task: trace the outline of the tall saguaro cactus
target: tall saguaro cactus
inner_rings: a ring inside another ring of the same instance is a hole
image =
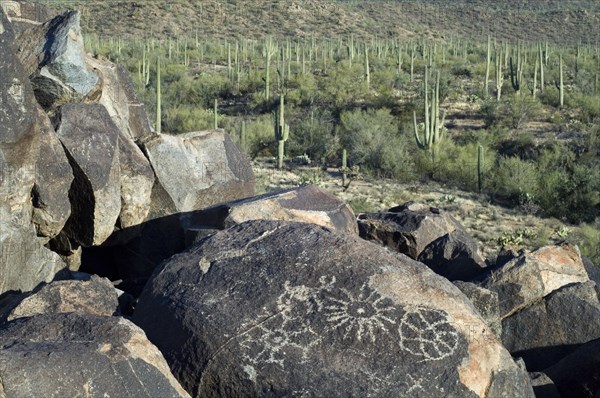
[[[284,96],[285,95],[281,94],[280,99],[279,112],[275,113],[274,120],[274,125],[275,137],[278,143],[278,167],[280,170],[283,166],[283,159],[284,155],[285,143],[289,137],[289,125],[285,124],[284,111]]]
[[[478,187],[478,191],[481,193],[483,189],[484,177],[484,166],[485,161],[484,156],[484,149],[482,145],[478,145],[477,166]]]
[[[270,36],[266,41],[263,50],[263,55],[266,59],[266,66],[265,79],[264,77],[265,83],[265,98],[268,100],[270,97],[270,67],[271,59],[277,52],[277,45],[273,42]]]
[[[496,54],[495,66],[496,84],[496,101],[500,101],[503,82],[502,57],[502,49],[500,49]]]
[[[488,96],[489,91],[488,84],[490,72],[491,56],[491,38],[492,37],[488,36],[487,48],[486,63],[485,79],[484,86],[484,97],[487,98]]]
[[[430,97],[428,83],[428,70],[426,66],[424,80],[424,109],[425,119],[423,127],[423,138],[421,139],[419,131],[420,127],[417,122],[416,112],[413,112],[414,126],[414,132],[417,144],[419,148],[431,151],[432,161],[434,163],[437,156],[437,149],[439,144],[443,138],[444,132],[444,128],[445,112],[443,112],[441,118],[439,116],[439,93],[440,71],[437,72],[435,87]]]
[[[156,88],[156,93],[157,97],[156,106],[156,133],[161,134],[161,122],[162,118],[161,111],[161,75],[160,62],[160,58],[157,59]]]

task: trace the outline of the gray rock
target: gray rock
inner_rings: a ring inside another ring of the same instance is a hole
[[[88,281],[66,280],[53,282],[40,288],[22,298],[18,305],[11,309],[5,318],[0,318],[0,322],[4,320],[10,321],[15,319],[42,314],[76,312],[82,314],[105,316],[115,315],[118,311],[117,291],[108,279],[92,276]]]
[[[551,378],[562,398],[576,398],[597,397],[600,390],[600,339],[595,339],[581,346],[557,363],[543,371]]]
[[[62,230],[71,213],[71,206],[68,195],[73,179],[73,173],[63,147],[54,130],[47,116],[42,110],[38,108],[38,119],[41,129],[41,149],[36,164],[35,184],[33,188],[33,209],[32,222],[36,227],[38,235],[50,238],[57,236]]]
[[[542,371],[570,353],[580,345],[594,339],[600,338],[600,303],[595,282],[589,281],[585,283],[569,285],[557,290],[540,300],[502,320],[502,341],[504,345],[512,354],[522,357],[530,371]]]
[[[514,396],[534,396],[528,378],[489,330],[464,295],[450,283],[419,263],[349,234],[343,234],[312,224],[262,220],[245,222],[209,237],[190,249],[169,259],[146,286],[134,315],[134,321],[145,329],[149,337],[161,350],[182,385],[195,396],[427,396],[490,397],[488,390]]]
[[[554,246],[547,246],[528,252],[524,252],[494,271],[482,282],[482,286],[499,293],[501,314],[502,318],[508,317],[513,313],[539,300],[554,291],[572,283],[582,283],[589,280],[588,276],[577,247],[569,244],[563,244]]]
[[[487,266],[479,251],[476,241],[463,229],[457,229],[437,239],[425,247],[418,257],[418,260],[429,266],[435,272],[451,280],[461,280],[465,281],[470,280],[483,272]]]
[[[32,228],[26,228],[16,224],[6,223],[0,223],[0,294],[9,291],[31,291],[42,282],[48,282],[56,278],[58,274],[65,270],[65,265],[57,254],[47,249],[36,239],[36,235]]]
[[[229,136],[222,129],[212,131],[194,132],[176,136],[160,135],[155,135],[142,142],[143,150],[147,155],[160,184],[175,206],[176,212],[183,212],[199,210],[221,202],[254,196],[254,174],[249,160],[233,142]]]
[[[100,76],[102,83],[101,90],[101,94],[98,100],[100,104],[104,105],[115,123],[123,134],[131,140],[137,140],[142,139],[151,135],[153,131],[143,104],[138,98],[129,73],[125,67],[121,65],[117,65],[103,58],[93,58],[88,56],[86,59],[87,65],[91,68]]]
[[[36,104],[32,89],[26,73],[15,54],[14,32],[3,11],[0,11],[0,69],[1,73],[0,92],[0,196],[0,220],[7,223],[12,222],[25,226],[29,224],[32,210],[31,201],[31,192],[35,178],[35,162],[39,149],[39,129],[36,122]]]
[[[502,323],[500,317],[500,311],[498,294],[495,292],[476,285],[476,284],[470,282],[454,281],[454,285],[458,287],[469,299],[473,304],[478,312],[486,322],[496,337],[500,339],[502,334]]]
[[[441,275],[453,280],[468,280],[482,272],[487,265],[479,252],[476,242],[468,234],[462,225],[446,212],[418,203],[410,202],[404,205],[393,208],[388,212],[370,213],[363,213],[358,216],[358,224],[360,236],[364,239],[376,242],[424,263]]]
[[[98,104],[66,104],[60,108],[60,117],[56,131],[66,150],[74,174],[75,180],[69,194],[72,207],[72,214],[64,228],[70,238],[83,246],[100,245],[110,236],[121,211],[120,172],[118,142],[119,132],[104,107]]]
[[[70,102],[78,102],[90,94],[96,87],[99,82],[99,77],[86,67],[84,45],[80,25],[80,13],[76,11],[66,11],[66,12],[39,26],[35,26],[20,33],[18,37],[19,47],[19,57],[25,66],[32,80],[38,101],[46,109]]]
[[[554,383],[545,373],[541,372],[531,372],[530,375],[531,383],[533,387],[535,394],[537,398],[562,398],[556,387]]]
[[[129,228],[140,224],[146,220],[149,214],[151,206],[151,195],[155,180],[154,173],[150,164],[138,146],[127,136],[121,132],[119,142],[120,182],[121,208],[118,221],[119,228]]]
[[[72,397],[76,396],[97,397],[189,397],[173,377],[162,355],[146,338],[142,330],[123,318],[66,313],[62,314],[47,314],[14,320],[0,327],[0,376],[6,397],[29,397],[33,396],[56,397]]]
[[[358,233],[355,215],[350,207],[330,193],[314,185],[280,191],[212,206],[201,211],[182,214],[187,229],[201,227],[219,229],[225,229],[245,221],[262,219],[269,220],[294,221],[312,223],[340,231],[354,234]]]

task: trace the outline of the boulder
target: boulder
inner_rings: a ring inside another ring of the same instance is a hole
[[[14,33],[10,24],[3,11],[0,11],[0,69],[1,73],[0,92],[0,221],[7,223],[15,223],[26,226],[30,223],[32,209],[31,202],[31,192],[34,183],[36,171],[35,163],[39,150],[39,130],[36,119],[36,104],[32,89],[24,68],[15,55]]]
[[[159,182],[168,197],[174,204],[176,213],[199,210],[221,202],[254,196],[254,174],[249,160],[225,132],[220,129],[211,131],[195,132],[174,136],[170,136],[162,134],[152,136],[142,141],[142,148],[148,157]]]
[[[217,233],[165,262],[145,287],[133,317],[164,354],[176,377],[193,396],[441,396],[479,397],[520,396],[534,397],[527,374],[515,363],[465,297],[455,286],[420,263],[349,234],[340,233],[314,224],[260,220],[246,222]]]
[[[589,281],[584,283],[573,284],[565,286],[507,317],[502,320],[502,341],[505,347],[514,355],[522,357],[530,371],[540,371],[552,365],[584,343],[600,337],[600,302],[598,298],[596,283]]]
[[[590,398],[599,396],[600,388],[600,339],[595,339],[581,346],[570,354],[562,359],[558,362],[544,371],[551,378],[562,398]]]
[[[192,227],[203,233],[207,229],[225,229],[249,220],[270,220],[293,221],[312,223],[343,232],[354,234],[358,233],[355,215],[350,207],[325,190],[313,185],[290,189],[212,206],[200,211],[181,214],[185,218],[184,225]]]
[[[589,278],[577,247],[570,244],[565,243],[559,245],[547,246],[528,252],[524,252],[506,263],[501,267],[495,270],[483,281],[482,286],[497,292],[500,300],[501,317],[505,318],[539,300],[554,291],[569,284],[587,282]]]
[[[495,292],[484,288],[470,282],[454,281],[453,284],[458,287],[473,304],[477,311],[486,322],[496,337],[500,339],[502,335],[502,323],[500,317],[500,311],[498,294]]]
[[[480,254],[474,239],[470,237],[462,225],[446,212],[418,203],[411,202],[391,209],[387,212],[369,213],[363,213],[358,216],[358,224],[360,236],[364,239],[373,241],[423,262],[439,274],[453,280],[468,280],[481,273],[486,266],[485,261]]]
[[[69,199],[69,190],[73,181],[73,173],[63,147],[52,126],[46,114],[38,107],[38,121],[40,125],[41,141],[41,149],[36,163],[35,174],[35,183],[33,189],[33,209],[32,222],[36,227],[38,235],[50,238],[57,236],[62,230],[71,213],[71,205]]]
[[[79,12],[70,10],[56,17],[49,21],[21,32],[17,38],[19,45],[18,56],[25,67],[33,84],[37,100],[46,109],[52,109],[61,104],[80,101],[98,90],[99,80],[98,76],[85,65],[85,58],[84,43],[81,33]]]
[[[6,223],[2,222],[0,226],[0,294],[10,291],[30,291],[43,282],[49,282],[66,272],[65,265],[57,254],[45,248],[37,238],[33,229],[23,227],[17,224]]]
[[[24,0],[5,0],[0,5],[9,19],[16,33],[18,33],[26,29],[40,24],[48,20],[52,17],[52,12],[44,4],[37,2],[31,2]]]
[[[123,318],[66,313],[62,314],[46,314],[14,320],[0,327],[0,375],[5,395],[9,397],[43,396],[48,397],[72,397],[76,396],[97,397],[189,397],[173,377],[161,353],[147,339],[142,330]]]
[[[122,229],[132,227],[140,224],[146,220],[149,214],[151,206],[151,196],[155,180],[155,176],[151,166],[139,147],[127,136],[121,131],[119,139],[120,186],[121,204],[121,209],[118,220],[118,227]]]
[[[87,65],[99,75],[102,81],[101,94],[98,100],[100,104],[104,105],[114,122],[122,133],[131,140],[138,140],[147,137],[152,134],[152,128],[143,104],[138,98],[132,81],[128,71],[123,65],[117,65],[104,58],[93,58],[89,56],[86,59]]]
[[[65,231],[70,238],[83,246],[100,245],[112,234],[116,222],[121,212],[119,148],[119,132],[104,107],[98,104],[66,104],[60,108],[60,117],[57,123],[56,132],[66,150],[75,178],[69,194],[72,207],[72,213],[65,227]]]
[[[418,261],[422,262],[429,266],[433,271],[451,280],[470,280],[485,271],[486,263],[480,253],[476,241],[462,228],[453,231],[435,240],[425,247],[418,257]]]
[[[6,320],[10,321],[18,318],[34,316],[40,314],[78,312],[76,313],[103,316],[111,316],[118,313],[117,291],[108,279],[92,276],[88,281],[71,280],[57,281],[46,285],[27,295],[13,308],[6,315],[4,319],[0,318],[0,321]]]

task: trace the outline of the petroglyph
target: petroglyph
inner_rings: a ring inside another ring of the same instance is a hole
[[[406,312],[401,319],[399,329],[400,341],[400,345],[403,349],[425,361],[435,361],[440,360],[453,354],[457,349],[459,342],[459,336],[455,329],[450,324],[442,311],[421,307],[417,307],[416,309]]]
[[[377,335],[382,333],[389,334],[397,322],[397,317],[401,314],[398,308],[394,307],[392,300],[382,297],[365,283],[356,294],[345,288],[331,288],[323,290],[321,300],[317,300],[319,310],[335,330],[342,331],[343,340],[356,338],[360,341],[368,340],[375,344]]]

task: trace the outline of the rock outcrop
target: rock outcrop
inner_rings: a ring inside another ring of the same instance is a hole
[[[534,396],[527,374],[517,366],[462,293],[448,281],[436,275],[423,265],[404,256],[399,256],[350,234],[341,234],[319,226],[304,223],[269,221],[249,221],[220,232],[170,259],[146,286],[133,317],[164,354],[176,377],[193,396],[280,396],[300,394],[310,396],[459,396],[463,397]]]
[[[470,237],[462,225],[446,212],[421,204],[411,202],[391,209],[387,212],[373,213],[363,213],[358,216],[358,223],[360,235],[364,239],[374,241],[424,263],[437,273],[452,280],[469,280],[484,271],[486,264],[479,251],[475,240]]]
[[[72,213],[65,228],[68,236],[83,246],[100,245],[111,235],[121,211],[120,189],[119,132],[105,108],[98,104],[66,104],[60,108],[60,117],[56,123],[56,132],[66,150],[73,172],[75,180],[69,194],[72,207]]]
[[[347,233],[358,234],[356,218],[351,208],[346,204],[328,192],[314,185],[310,185],[302,187],[285,190],[216,205],[200,211],[182,214],[184,224],[188,233],[197,232],[201,234],[208,229],[222,230],[249,220],[270,220],[293,221],[312,223]]]
[[[218,203],[254,195],[254,175],[249,160],[233,142],[229,136],[222,130],[195,132],[175,136],[162,135],[154,135],[142,141],[142,146],[149,159],[158,181],[174,206],[172,213],[188,212],[205,208]]]
[[[41,396],[56,397],[86,396],[91,397],[121,396],[140,397],[189,397],[171,374],[163,356],[146,338],[142,330],[123,318],[66,313],[62,314],[46,314],[17,319],[0,327],[0,376],[5,396],[10,397]]]

